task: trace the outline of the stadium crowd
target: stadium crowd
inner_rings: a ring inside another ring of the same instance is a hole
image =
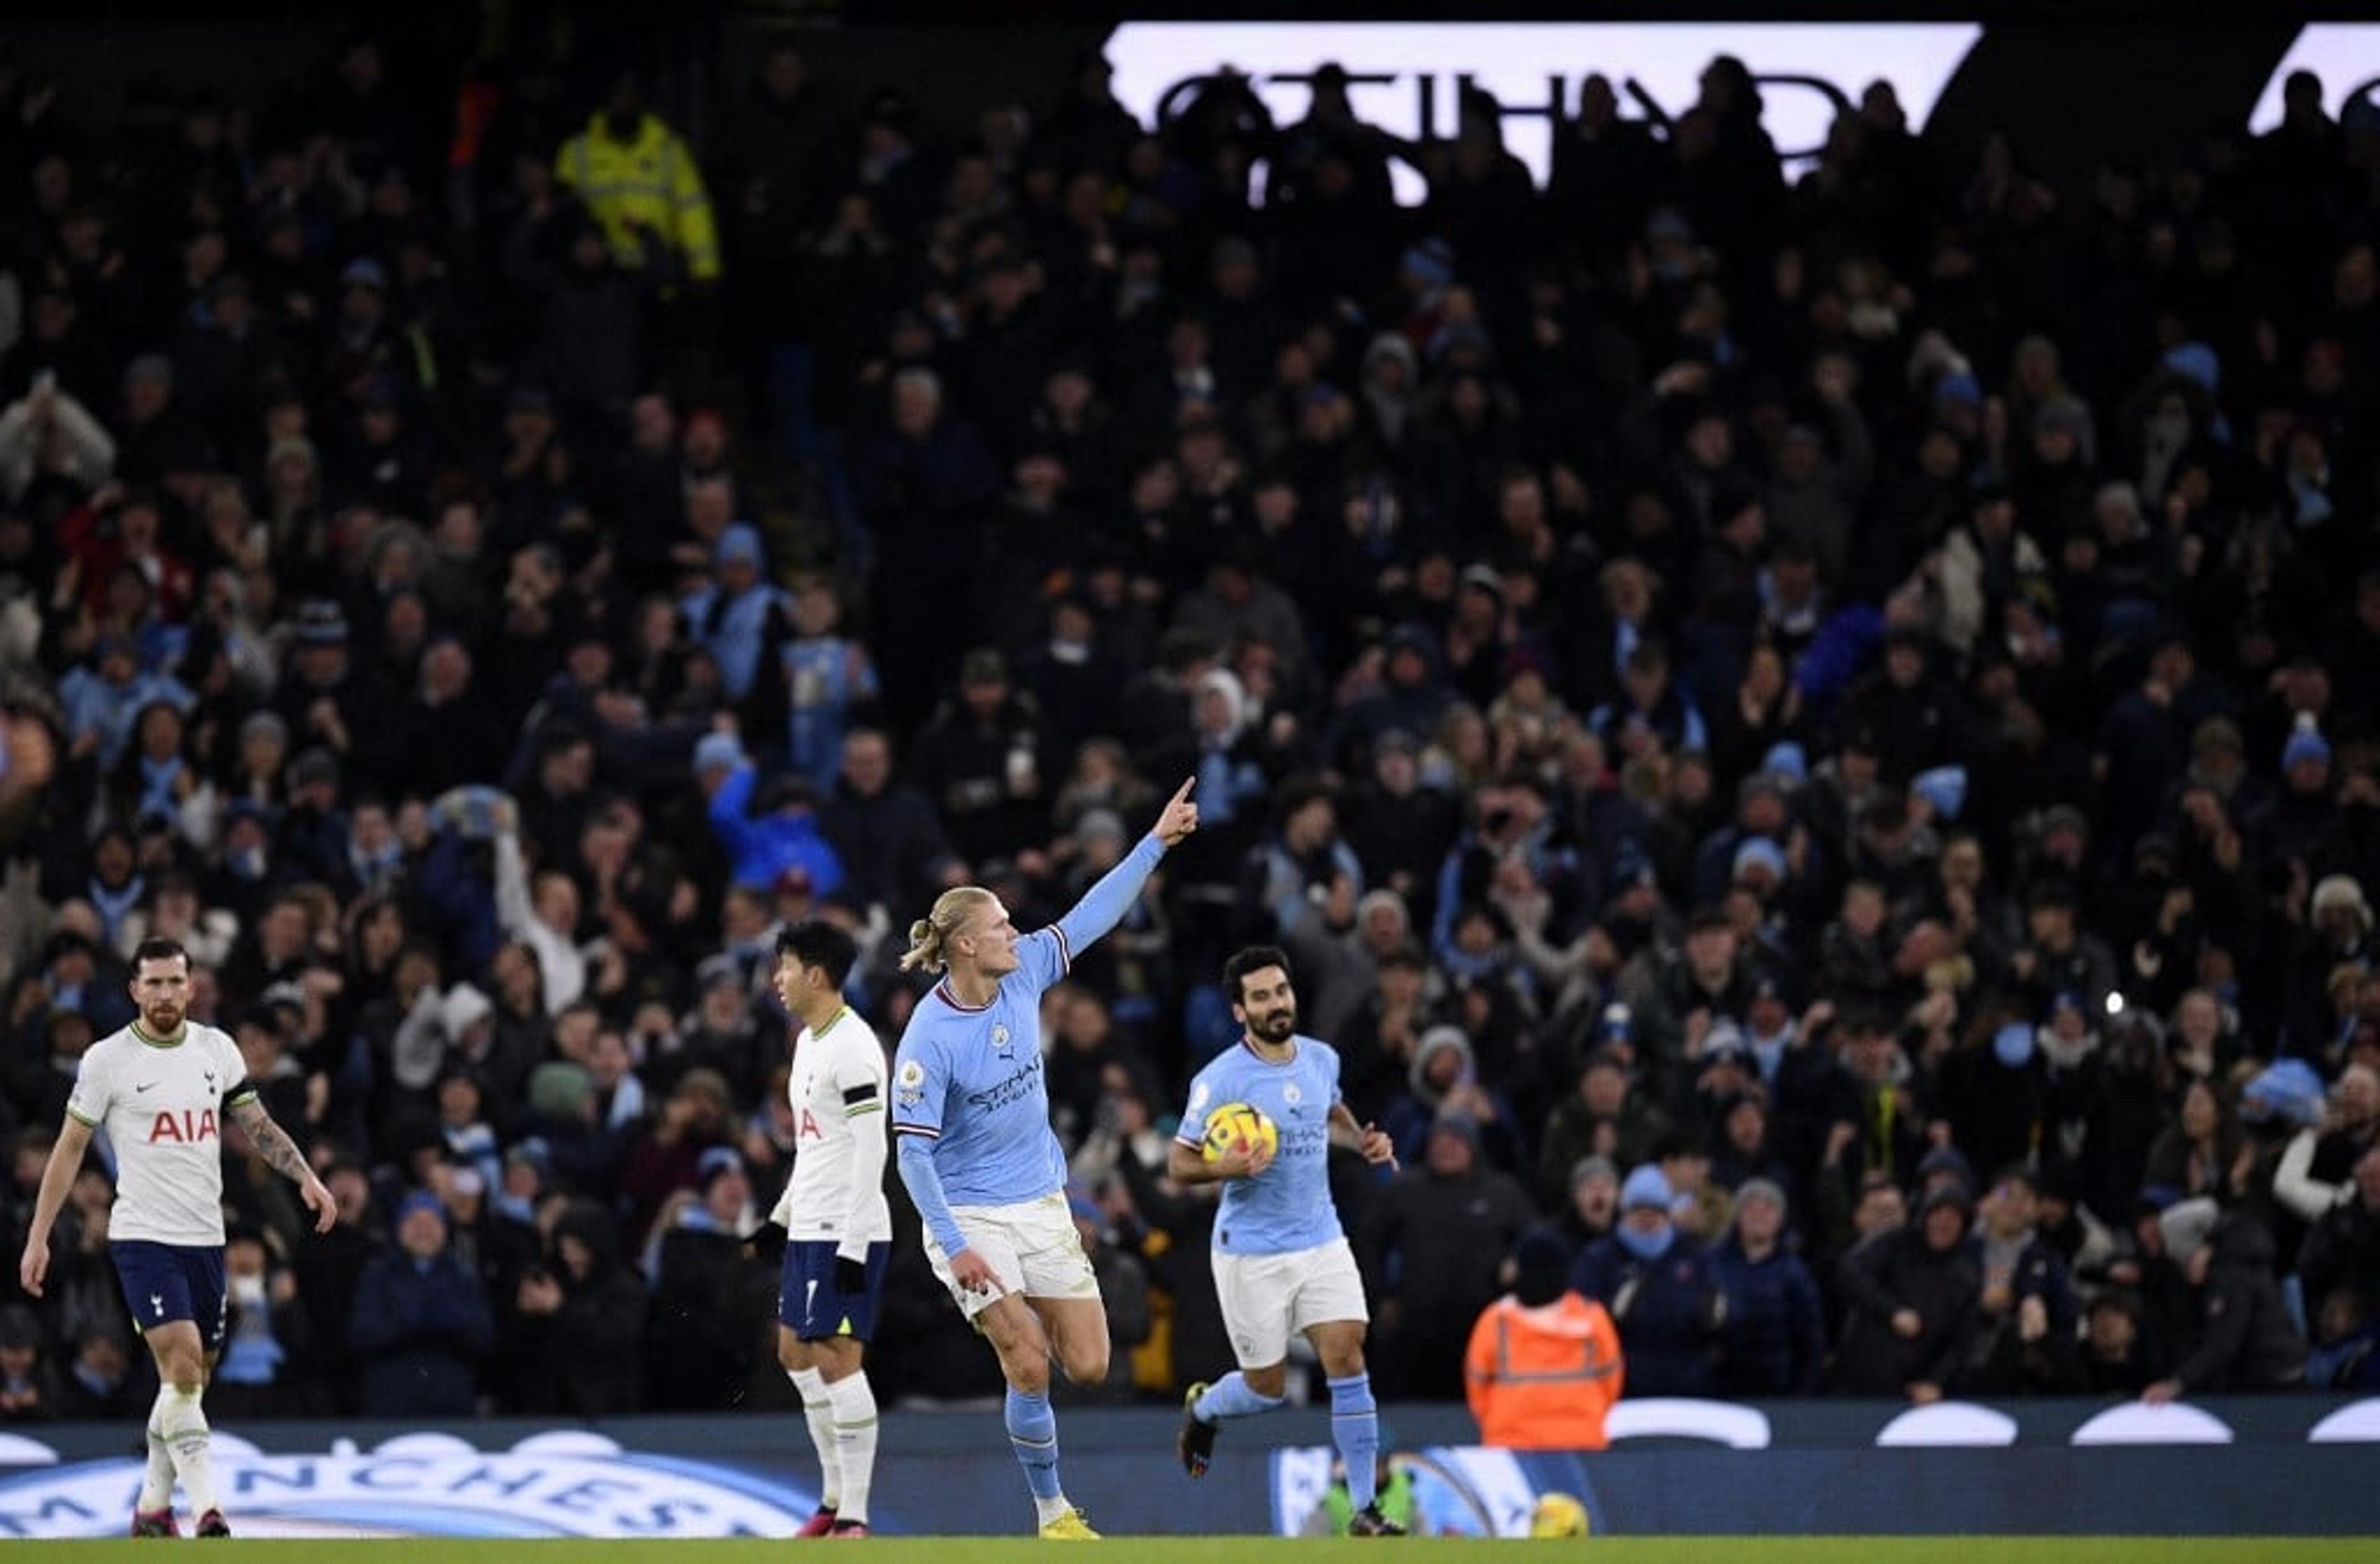
[[[2309,78],[2268,135],[2228,125],[2065,191],[2028,172],[2022,123],[1953,158],[1916,137],[1881,80],[1789,179],[1743,63],[1719,57],[1675,124],[1648,127],[1589,78],[1538,189],[1476,94],[1448,140],[1407,146],[1361,121],[1330,70],[1291,124],[1225,77],[1150,127],[1116,104],[1095,56],[1062,97],[945,126],[892,89],[856,94],[780,45],[698,147],[621,76],[527,49],[405,72],[361,34],[270,102],[136,85],[110,123],[72,123],[36,61],[0,64],[0,647],[8,721],[0,796],[0,1103],[13,1254],[81,1050],[129,1020],[126,956],[147,935],[183,940],[204,970],[195,1017],[224,1025],[341,1203],[323,1239],[231,1133],[231,1322],[216,1417],[788,1407],[760,1221],[787,1172],[786,1031],[766,969],[783,920],[832,917],[863,941],[853,997],[890,1040],[913,1003],[896,935],[948,885],[990,885],[1029,928],[1056,915],[1191,775],[1204,827],[1044,1009],[1047,1084],[1119,1350],[1103,1398],[1165,1395],[1228,1360],[1208,1265],[1213,1201],[1162,1176],[1184,1082],[1236,1033],[1217,974],[1242,943],[1292,952],[1305,1028],[1342,1051],[1347,1100],[1401,1147],[1392,1177],[1347,1158],[1336,1193],[1366,1271],[1384,1394],[1457,1399],[1482,1311],[1611,1316],[1633,1395],[2172,1393],[2380,1384],[2380,552],[2374,550],[2380,124],[2332,120]],[[131,1416],[151,1393],[105,1255],[107,1168],[77,1182],[45,1300],[0,1305],[0,1417]],[[929,1272],[896,1181],[900,1240],[870,1369],[884,1400],[994,1395],[998,1373]],[[1392,160],[1427,179],[1420,206],[1394,203]]]

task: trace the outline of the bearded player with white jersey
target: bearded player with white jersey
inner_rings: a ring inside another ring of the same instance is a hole
[[[132,1317],[154,1357],[162,1384],[148,1425],[147,1461],[131,1526],[133,1536],[176,1535],[171,1492],[178,1477],[201,1536],[229,1536],[215,1492],[201,1398],[208,1372],[221,1349],[225,1321],[222,1153],[222,1119],[237,1124],[267,1164],[298,1184],[322,1233],[337,1218],[334,1198],[263,1106],[233,1038],[222,1030],[187,1021],[192,964],[180,943],[152,938],[134,951],[130,988],[140,1017],[83,1053],[61,1129],[44,1170],[20,1264],[20,1279],[27,1293],[41,1297],[49,1267],[49,1235],[96,1130],[103,1131],[118,1169],[109,1222],[109,1247]]]
[[[820,1506],[797,1535],[866,1538],[877,1434],[877,1406],[862,1364],[881,1291],[892,1231],[883,1182],[887,1160],[885,1052],[877,1033],[844,1001],[842,988],[857,955],[852,937],[832,924],[812,918],[779,932],[774,987],[786,1010],[800,1022],[787,1087],[796,1133],[791,1180],[771,1217],[788,1234],[780,1293],[779,1358],[800,1395],[821,1469]]]

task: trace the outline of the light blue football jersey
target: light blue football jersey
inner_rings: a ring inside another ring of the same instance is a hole
[[[1342,1235],[1330,1191],[1328,1163],[1330,1110],[1340,1098],[1340,1060],[1334,1049],[1316,1037],[1293,1036],[1294,1053],[1285,1062],[1272,1063],[1260,1057],[1245,1038],[1209,1062],[1194,1079],[1177,1138],[1195,1149],[1202,1144],[1208,1115],[1222,1104],[1245,1101],[1274,1120],[1281,1142],[1275,1161],[1259,1176],[1225,1182],[1212,1246],[1227,1254],[1263,1255],[1300,1251],[1333,1242]]]
[[[1018,968],[1001,981],[990,1004],[972,1010],[957,1002],[946,979],[919,1000],[898,1045],[892,1076],[893,1132],[932,1141],[934,1168],[948,1203],[954,1206],[1012,1205],[1033,1201],[1062,1188],[1067,1177],[1062,1149],[1050,1125],[1039,1032],[1040,995],[1065,973],[1069,954],[1063,935],[1053,926],[1017,940]]]

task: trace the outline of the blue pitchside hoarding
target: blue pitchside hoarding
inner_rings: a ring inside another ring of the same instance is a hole
[[[1911,1408],[1873,1403],[1622,1402],[1610,1451],[1592,1455],[1483,1450],[1467,1418],[1451,1408],[1390,1408],[1390,1461],[1408,1476],[1421,1529],[1436,1535],[1517,1535],[1542,1493],[1579,1497],[1599,1534],[2380,1534],[2380,1485],[2369,1481],[2380,1439],[2380,1400],[2248,1398],[2159,1409],[2076,1401]],[[266,1424],[217,1432],[217,1479],[244,1535],[789,1536],[815,1506],[814,1463],[797,1419],[757,1416],[626,1419],[590,1428],[497,1421],[434,1431],[384,1425]],[[1062,1417],[1067,1487],[1111,1536],[1188,1532],[1293,1534],[1308,1529],[1333,1475],[1325,1420],[1311,1410],[1231,1430],[1192,1506],[1173,1459],[1170,1413],[1076,1410]],[[1030,1510],[995,1412],[896,1412],[887,1417],[872,1519],[885,1534],[1028,1532]],[[61,1425],[0,1437],[0,1538],[120,1535],[141,1471],[125,1427]]]

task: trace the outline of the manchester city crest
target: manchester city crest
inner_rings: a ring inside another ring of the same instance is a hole
[[[1004,1024],[996,1024],[992,1030],[991,1036],[993,1044],[996,1049],[1003,1053],[1009,1051],[1011,1044],[1011,1031]]]
[[[1294,1082],[1283,1084],[1282,1096],[1287,1104],[1293,1108],[1298,1106],[1302,1101],[1302,1091]]]

